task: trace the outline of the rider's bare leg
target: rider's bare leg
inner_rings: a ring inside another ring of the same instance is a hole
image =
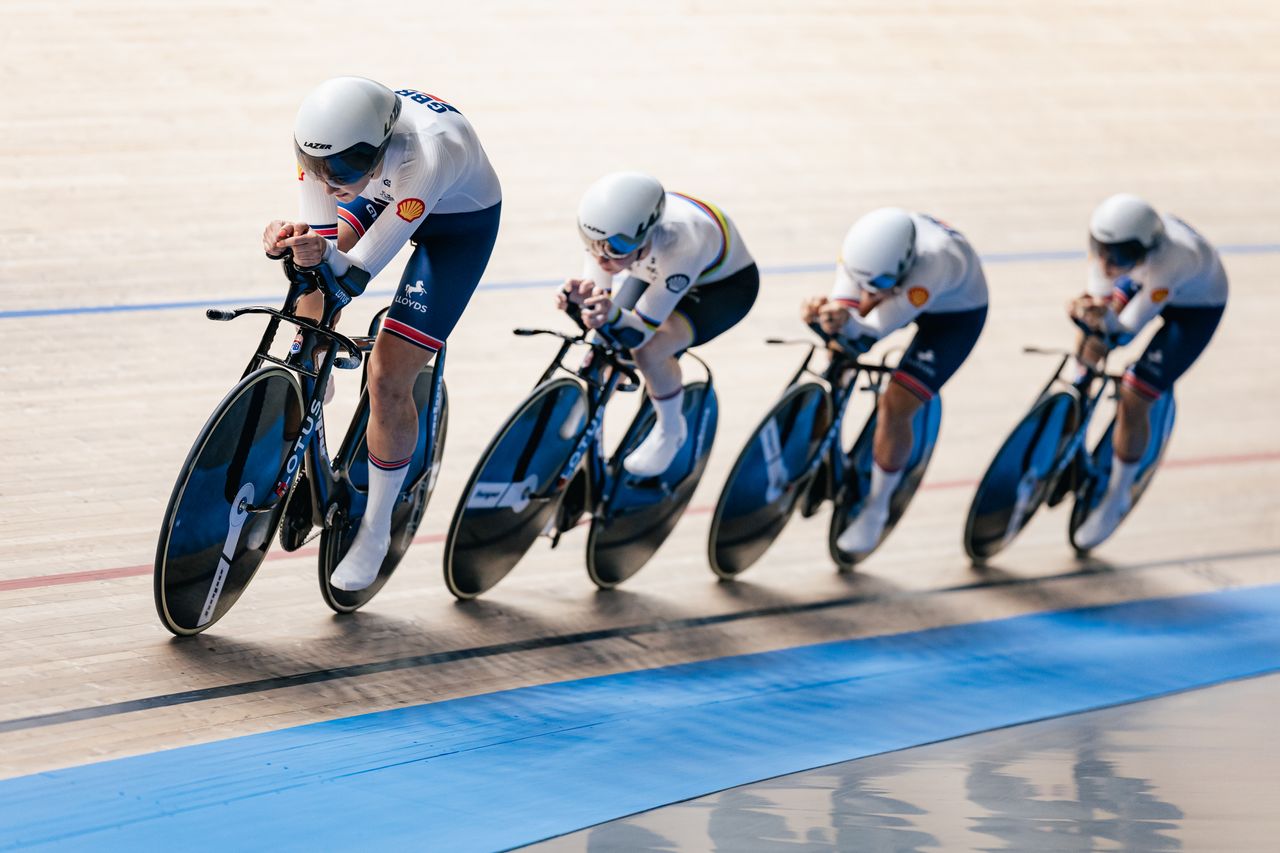
[[[898,383],[890,382],[881,396],[877,409],[877,422],[873,442],[873,460],[870,491],[857,518],[843,531],[836,542],[846,553],[859,553],[871,550],[878,543],[889,515],[890,500],[900,481],[914,445],[913,417],[923,403],[920,399]]]
[[[625,469],[638,476],[656,476],[666,470],[686,438],[683,411],[683,379],[677,356],[694,343],[693,331],[687,319],[680,314],[674,312],[658,329],[654,336],[642,346],[633,351],[633,356],[643,376],[657,416],[657,424],[646,439],[624,462]]]
[[[370,414],[366,441],[370,457],[368,502],[355,540],[330,580],[335,587],[350,590],[364,589],[375,580],[390,544],[390,521],[418,440],[418,413],[413,391],[418,374],[435,354],[385,332],[378,337],[369,362],[368,383]]]

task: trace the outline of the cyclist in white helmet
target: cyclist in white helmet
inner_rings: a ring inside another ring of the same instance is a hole
[[[1137,361],[1127,369],[1119,394],[1118,415],[1113,439],[1114,457],[1106,495],[1075,533],[1075,543],[1084,550],[1095,546],[1112,534],[1128,511],[1139,464],[1150,440],[1150,407],[1191,366],[1205,348],[1218,325],[1227,301],[1228,281],[1217,252],[1211,244],[1178,217],[1158,214],[1150,204],[1135,195],[1117,194],[1100,203],[1090,220],[1090,252],[1086,293],[1069,304],[1069,314],[1105,336],[1088,340],[1084,358],[1096,364],[1108,345],[1124,345],[1159,314],[1163,323]]]
[[[289,250],[298,266],[328,264],[343,292],[356,297],[408,242],[415,246],[368,363],[368,383],[371,411],[367,436],[369,464],[368,504],[353,544],[330,578],[334,587],[359,590],[374,582],[389,547],[390,519],[418,440],[418,415],[412,391],[418,374],[443,346],[481,278],[497,234],[501,203],[501,187],[473,128],[455,107],[435,96],[413,89],[392,90],[374,81],[354,76],[328,80],[305,97],[295,121],[294,139],[301,204],[301,221],[276,220],[265,228],[263,240],[267,255],[277,258]],[[320,293],[311,293],[300,304],[299,313],[317,319],[321,311]]]
[[[738,323],[753,306],[759,287],[758,269],[731,220],[718,207],[683,194],[665,191],[657,179],[642,173],[616,173],[605,176],[590,187],[579,204],[578,229],[586,248],[583,277],[567,280],[556,300],[562,310],[572,303],[584,306],[584,323],[630,348],[644,379],[657,416],[657,423],[644,442],[622,461],[626,470],[637,477],[659,476],[669,467],[687,436],[683,411],[683,382],[677,356],[690,347],[706,343]]]
[[[818,322],[826,334],[839,336],[842,345],[863,353],[877,340],[914,321],[917,331],[879,402],[873,448],[872,487],[861,512],[838,537],[837,544],[846,553],[870,552],[880,540],[889,515],[890,500],[901,479],[914,442],[912,418],[921,405],[936,395],[972,351],[985,322],[989,294],[979,259],[962,234],[932,217],[895,208],[881,208],[862,216],[846,234],[831,297],[812,297],[802,305],[802,319],[807,323]]]

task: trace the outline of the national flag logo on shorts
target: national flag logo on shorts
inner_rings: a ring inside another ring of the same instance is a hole
[[[1169,289],[1161,288],[1153,291],[1151,295],[1152,302],[1156,304],[1162,303],[1168,296]]]
[[[406,221],[411,222],[422,216],[425,210],[425,205],[420,199],[414,198],[406,198],[397,205],[396,212],[399,217]]]
[[[929,292],[924,287],[913,287],[908,290],[907,295],[909,301],[915,307],[920,307],[929,299]]]

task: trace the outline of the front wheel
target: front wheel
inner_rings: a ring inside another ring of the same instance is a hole
[[[736,460],[717,502],[711,524],[708,546],[708,557],[711,569],[720,579],[732,579],[758,561],[787,524],[800,498],[813,480],[818,457],[835,415],[826,387],[814,382],[805,382],[788,388],[754,431]]]
[[[1049,495],[1057,479],[1053,475],[1067,476],[1068,472],[1059,471],[1064,462],[1062,455],[1079,425],[1081,404],[1078,393],[1064,390],[1041,398],[1011,432],[997,452],[979,484],[969,509],[964,534],[964,550],[973,563],[979,565],[1006,547],[1022,529]]]
[[[447,587],[459,599],[471,599],[485,592],[506,576],[553,520],[570,478],[561,479],[587,427],[588,403],[582,384],[566,376],[541,383],[500,429],[481,456],[465,488],[450,525],[444,551],[444,576]]]
[[[167,629],[180,636],[203,632],[226,614],[245,590],[264,559],[284,507],[284,500],[275,500],[267,511],[254,511],[251,506],[273,501],[276,478],[296,442],[316,428],[312,418],[302,418],[302,394],[292,372],[272,365],[244,377],[220,403],[199,434],[182,467],[165,512],[155,562],[153,592],[158,615]]]

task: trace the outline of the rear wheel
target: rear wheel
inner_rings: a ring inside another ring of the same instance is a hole
[[[901,479],[890,500],[889,517],[875,547],[865,552],[851,553],[843,551],[837,544],[837,539],[847,525],[856,519],[870,490],[874,435],[878,415],[873,411],[859,436],[848,459],[846,482],[838,484],[828,537],[829,553],[842,572],[851,571],[855,565],[869,557],[890,534],[907,508],[925,475],[939,432],[942,406],[940,397],[935,396],[917,410],[913,420],[914,444]]]
[[[192,635],[208,629],[232,607],[252,579],[265,556],[286,502],[278,500],[265,512],[248,511],[252,504],[266,504],[273,496],[277,475],[299,437],[315,428],[312,418],[303,419],[301,390],[292,372],[273,366],[256,371],[240,381],[214,411],[197,438],[181,470],[164,515],[154,569],[154,602],[163,625],[177,635]]]
[[[755,563],[765,552],[786,525],[800,498],[813,479],[812,469],[834,415],[829,395],[824,387],[813,381],[790,386],[752,434],[733,467],[718,500],[712,520],[708,545],[708,557],[712,571],[722,579],[732,579]]]
[[[489,444],[472,473],[453,516],[445,544],[444,577],[449,590],[460,599],[471,599],[490,589],[508,574],[553,519],[568,483],[559,480],[587,426],[587,397],[580,383],[567,377],[560,377],[541,384],[512,415]]]
[[[406,489],[391,512],[391,545],[374,582],[362,590],[349,591],[336,588],[328,581],[354,540],[363,512],[368,480],[368,452],[364,434],[368,411],[367,390],[363,392],[357,420],[352,429],[359,429],[358,442],[352,450],[347,472],[349,486],[360,490],[357,514],[355,502],[346,506],[340,505],[335,517],[329,520],[320,538],[319,581],[323,599],[337,613],[351,613],[369,602],[386,583],[399,566],[417,531],[434,487],[444,451],[448,422],[448,395],[442,380],[439,387],[439,412],[435,412],[432,391],[435,381],[435,365],[427,365],[419,374],[415,383],[414,395],[419,413],[419,437],[405,481]],[[432,424],[438,424],[435,436],[431,435]]]
[[[646,438],[656,421],[651,402],[646,399],[610,463],[609,489],[592,520],[587,546],[587,571],[592,582],[602,589],[613,588],[633,575],[643,567],[670,534],[690,501],[706,465],[718,422],[718,405],[713,386],[706,381],[685,384],[682,410],[688,437],[665,473],[653,478],[637,479],[621,468],[624,458]]]
[[[1106,493],[1114,457],[1113,436],[1115,424],[1114,418],[1090,455],[1092,476],[1086,478],[1077,490],[1069,525],[1068,540],[1080,557],[1089,553],[1075,544],[1075,533]],[[1153,405],[1150,411],[1151,436],[1147,448],[1139,462],[1139,470],[1130,494],[1130,514],[1148,488],[1163,457],[1176,417],[1176,404],[1171,390],[1160,397]]]

